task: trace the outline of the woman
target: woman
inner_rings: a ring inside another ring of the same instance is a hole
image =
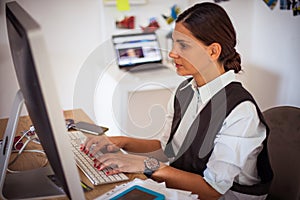
[[[269,164],[266,143],[268,132],[268,128],[257,105],[252,97],[235,78],[234,73],[238,73],[241,69],[241,59],[235,49],[236,41],[236,36],[234,28],[226,12],[218,5],[211,3],[199,3],[188,9],[179,16],[172,36],[173,40],[173,47],[169,55],[174,61],[177,73],[182,76],[189,76],[193,77],[180,84],[170,102],[168,108],[167,121],[161,140],[152,140],[138,139],[120,136],[116,137],[94,137],[87,140],[82,148],[87,152],[91,145],[97,144],[91,154],[105,147],[107,151],[113,151],[120,148],[132,153],[119,155],[108,153],[95,159],[95,166],[100,170],[108,166],[116,167],[111,173],[124,172],[141,172],[155,180],[166,182],[167,186],[191,191],[198,195],[200,199],[265,199],[272,176],[272,171]],[[168,158],[169,165],[164,163],[159,154],[163,151]]]

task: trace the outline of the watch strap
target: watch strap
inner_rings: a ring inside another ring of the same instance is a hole
[[[151,178],[153,173],[155,172],[151,170],[146,168],[144,171],[144,175],[148,178]]]

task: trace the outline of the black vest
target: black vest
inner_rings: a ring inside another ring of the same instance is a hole
[[[213,143],[216,136],[220,130],[225,119],[236,106],[242,102],[247,101],[253,102],[255,106],[259,117],[262,123],[266,126],[267,132],[267,136],[263,143],[263,149],[258,156],[257,163],[258,176],[261,178],[261,182],[252,186],[240,185],[234,182],[231,190],[246,194],[255,195],[260,195],[267,194],[269,189],[270,183],[273,177],[273,173],[269,161],[267,149],[267,140],[269,132],[269,129],[257,104],[249,92],[243,88],[241,84],[237,82],[232,82],[213,96],[211,100],[207,104],[193,122],[183,143],[177,155],[174,154],[171,142],[183,116],[186,111],[189,104],[193,98],[194,92],[190,86],[182,90],[177,90],[174,102],[174,115],[172,125],[170,138],[165,149],[165,154],[174,161],[169,164],[173,167],[186,171],[198,174],[202,176],[209,158],[214,148]],[[181,84],[178,88],[184,87],[191,79],[188,79]]]

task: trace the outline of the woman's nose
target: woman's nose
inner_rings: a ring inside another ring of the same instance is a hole
[[[174,59],[175,58],[179,58],[179,55],[172,49],[169,53],[169,57]]]

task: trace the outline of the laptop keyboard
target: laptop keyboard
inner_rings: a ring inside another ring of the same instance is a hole
[[[167,69],[167,66],[163,64],[159,63],[153,63],[149,64],[144,64],[133,67],[129,69],[129,72],[138,72],[152,70],[163,69]]]
[[[72,131],[68,133],[68,134],[71,144],[73,153],[74,153],[75,158],[76,162],[77,165],[80,169],[91,182],[94,185],[98,185],[117,182],[124,181],[129,179],[124,173],[120,173],[112,175],[106,175],[105,173],[112,169],[108,168],[107,168],[103,170],[99,170],[94,167],[94,165],[93,158],[90,157],[80,150],[80,144],[82,144],[85,140],[86,136],[80,131]],[[99,151],[96,156],[96,157],[102,154],[103,153]]]

